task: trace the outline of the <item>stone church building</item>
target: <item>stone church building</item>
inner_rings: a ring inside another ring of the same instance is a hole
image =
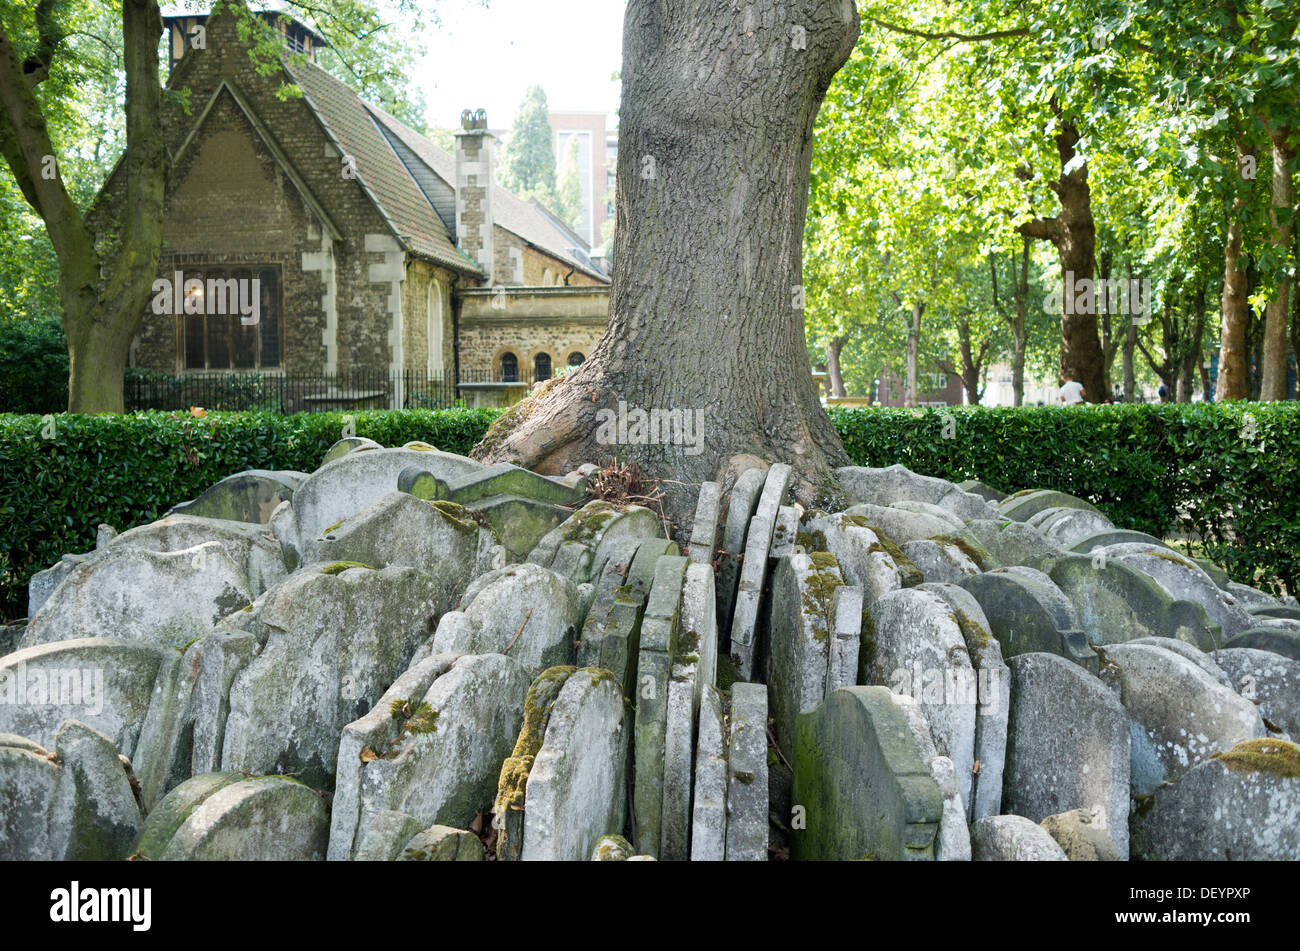
[[[130,365],[180,375],[244,372],[332,377],[366,372],[400,381],[388,392],[387,405],[403,406],[402,377],[454,381],[471,405],[490,405],[519,398],[530,382],[584,361],[606,328],[610,278],[585,241],[542,205],[523,200],[493,182],[494,144],[483,113],[463,113],[454,156],[358,95],[313,62],[320,39],[298,21],[264,13],[307,62],[285,61],[273,75],[258,75],[228,16],[163,12],[173,66],[168,88],[189,90],[189,111],[165,104],[164,136],[172,164],[166,190],[160,280],[244,281],[260,295],[257,322],[248,326],[237,314],[148,312],[131,350]],[[111,237],[112,209],[125,191],[120,169],[111,176],[91,216],[101,237]],[[281,99],[276,93],[285,82],[297,85],[303,96]]]

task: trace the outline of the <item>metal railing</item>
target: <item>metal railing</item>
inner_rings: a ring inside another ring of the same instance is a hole
[[[197,373],[173,375],[156,371],[129,369],[126,374],[124,396],[126,410],[180,410],[196,407],[217,411],[262,411],[289,414],[312,411],[381,409],[448,408],[465,404],[457,391],[457,382],[416,371],[393,373],[359,371],[330,374],[266,373]],[[462,373],[460,383],[501,383],[500,374],[480,371]],[[532,383],[530,379],[513,382]]]

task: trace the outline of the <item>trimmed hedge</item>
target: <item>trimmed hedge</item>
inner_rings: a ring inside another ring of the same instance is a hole
[[[1118,525],[1162,537],[1180,529],[1206,538],[1208,554],[1239,580],[1269,587],[1283,581],[1294,594],[1300,580],[1300,403],[1125,405],[1085,407],[833,410],[831,415],[854,464],[884,467],[898,462],[915,471],[958,481],[975,477],[1008,493],[1027,488],[1055,488],[1092,501]],[[10,618],[26,612],[26,584],[31,574],[54,563],[63,553],[90,550],[101,521],[124,529],[153,520],[228,475],[249,468],[312,470],[343,430],[343,414],[211,413],[201,420],[185,413],[139,413],[121,416],[53,415],[53,438],[44,438],[42,416],[0,416],[0,609]],[[389,447],[418,439],[452,452],[467,453],[498,413],[492,410],[355,412],[356,432]]]
[[[345,413],[327,412],[284,416],[272,413],[209,413],[202,419],[186,413],[139,413],[115,416],[60,415],[0,415],[0,609],[7,618],[26,615],[26,588],[30,575],[55,563],[63,553],[93,549],[98,524],[107,523],[122,530],[160,518],[172,506],[193,498],[224,477],[251,468],[312,471],[343,431]],[[498,413],[491,410],[450,409],[354,412],[355,432],[389,447],[420,439],[450,452],[467,453]]]

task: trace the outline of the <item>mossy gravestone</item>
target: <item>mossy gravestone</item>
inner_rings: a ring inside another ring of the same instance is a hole
[[[792,855],[799,860],[873,860],[932,859],[943,806],[943,798],[901,709],[894,703],[887,688],[854,686],[835,690],[818,709],[799,715],[796,726],[793,803],[797,814],[802,809],[806,828],[791,828]]]

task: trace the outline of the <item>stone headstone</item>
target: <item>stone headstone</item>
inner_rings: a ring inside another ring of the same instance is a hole
[[[959,583],[963,578],[980,573],[981,569],[977,563],[957,546],[932,539],[922,539],[904,543],[901,547],[912,562],[922,573],[926,581],[940,583]]]
[[[70,718],[62,723],[50,751],[24,737],[0,732],[0,825],[0,861],[41,860],[122,860],[132,852],[142,819],[117,749],[106,735]]]
[[[444,580],[406,566],[377,570],[361,567],[321,570],[308,566],[269,593],[258,620],[266,641],[255,657],[234,676],[229,695],[230,712],[224,729],[222,769],[227,771],[292,773],[314,786],[326,784],[334,775],[340,734],[348,723],[369,712],[384,690],[410,662],[417,648],[428,641],[435,618],[450,600]]]
[[[1066,854],[1049,833],[1039,825],[1018,815],[1003,815],[980,819],[971,826],[972,858],[976,861],[1068,861]]]
[[[440,825],[435,825],[416,834],[407,843],[398,857],[399,861],[484,861],[484,847],[478,837],[471,832]]]
[[[216,622],[254,600],[243,572],[219,542],[212,541],[184,550],[163,553],[116,543],[75,566],[27,625],[23,640],[25,647],[65,640],[103,636],[176,648],[208,632]]]
[[[305,473],[254,469],[227,476],[206,490],[194,500],[177,504],[167,515],[185,515],[265,525],[281,502],[292,500],[296,490],[307,477]]]
[[[1010,672],[1003,660],[999,643],[992,635],[986,616],[974,597],[962,587],[950,584],[924,584],[917,588],[941,597],[948,606],[961,632],[970,662],[975,671],[977,697],[974,750],[976,764],[972,769],[971,792],[967,801],[970,821],[988,816],[1000,814],[1007,739],[1011,683]]]
[[[411,815],[391,810],[386,810],[374,814],[353,857],[354,861],[396,861],[413,837],[423,831],[421,823]]]
[[[768,716],[766,688],[761,684],[737,682],[733,685],[727,760],[728,768],[726,842],[726,861],[766,861],[769,829],[768,812],[767,720]]]
[[[322,458],[320,465],[322,466],[352,452],[385,448],[377,442],[365,437],[352,436],[340,438],[330,447]]]
[[[845,582],[863,588],[865,602],[869,605],[888,592],[904,587],[904,579],[899,565],[881,542],[876,532],[869,527],[865,518],[851,516],[841,513],[830,515],[812,514],[806,522],[806,530],[811,536],[816,548],[834,554]]]
[[[1121,861],[1121,856],[1106,830],[1093,823],[1094,817],[1083,810],[1074,810],[1047,817],[1039,824],[1057,843],[1070,861]]]
[[[1206,572],[1192,560],[1161,546],[1154,546],[1141,543],[1123,543],[1109,546],[1100,552],[1107,558],[1120,561],[1148,574],[1174,599],[1190,601],[1203,607],[1210,620],[1221,627],[1223,636],[1229,638],[1251,627],[1252,619],[1246,611],[1231,601]]]
[[[1031,517],[1044,509],[1052,507],[1070,507],[1102,515],[1096,507],[1086,501],[1065,493],[1053,490],[1029,490],[1011,495],[1000,503],[998,507],[1001,517],[1025,523]]]
[[[442,502],[427,503],[405,493],[392,492],[337,525],[329,526],[317,537],[303,539],[304,562],[355,562],[373,567],[408,566],[444,575],[452,588],[461,589],[477,574],[504,566],[504,554],[496,550],[497,542],[490,531],[479,526],[466,510],[454,503]]]
[[[963,805],[971,801],[978,699],[978,679],[967,650],[962,630],[948,603],[937,594],[912,587],[887,594],[868,609],[870,630],[864,630],[859,679],[862,683],[887,686],[895,693],[915,698],[928,724],[939,755],[952,759]]]
[[[976,519],[967,523],[966,530],[998,565],[1024,565],[1048,572],[1056,560],[1065,553],[1063,549],[1023,523],[981,519]]]
[[[728,780],[727,754],[725,740],[725,726],[722,694],[712,685],[705,685],[700,710],[695,759],[690,854],[691,861],[725,861],[727,813],[726,795]]]
[[[581,608],[578,589],[569,578],[535,564],[525,563],[503,567],[475,579],[462,597],[462,610],[445,614],[439,621],[432,645],[434,653],[482,653],[506,651],[522,663],[532,677],[551,666],[568,664],[574,659],[581,620]]]
[[[1089,645],[1071,605],[1059,588],[1045,575],[1009,569],[999,569],[963,579],[961,586],[972,593],[983,609],[992,633],[999,641],[1003,657],[1008,658],[1027,652],[1052,652],[1095,672],[1097,660]]]
[[[435,655],[416,664],[398,678],[369,713],[347,726],[338,745],[338,773],[329,848],[330,859],[346,859],[360,842],[374,815],[388,810],[408,814],[426,826],[436,824],[464,828],[492,804],[497,789],[500,765],[512,749],[521,725],[529,679],[518,661],[500,654],[464,655],[453,661],[448,655]]]
[[[1003,811],[1038,822],[1051,815],[1082,808],[1099,828],[1106,829],[1121,856],[1128,855],[1128,822],[1130,771],[1130,718],[1116,697],[1094,676],[1056,654],[1035,652],[1010,657],[1012,688],[1003,794]]]
[[[1079,554],[1062,556],[1051,569],[1050,578],[1069,598],[1077,613],[1082,629],[1091,644],[1112,644],[1153,636],[1180,640],[1204,650],[1213,650],[1222,630],[1208,618],[1203,607],[1193,602],[1173,599],[1150,575],[1119,560]]]
[[[720,562],[717,580],[718,616],[720,631],[730,632],[737,586],[741,570],[741,558],[746,549],[746,535],[766,478],[766,471],[752,467],[740,475],[728,494],[722,544],[724,553]]]
[[[1240,741],[1268,735],[1254,704],[1218,681],[1198,665],[1171,650],[1149,644],[1126,643],[1104,649],[1104,676],[1117,686],[1123,703],[1133,720],[1132,783],[1134,795],[1149,795],[1160,783],[1175,781],[1194,765],[1216,752],[1225,751]]]
[[[1133,856],[1154,861],[1294,861],[1300,850],[1300,747],[1278,739],[1253,739],[1196,765],[1175,783],[1158,788],[1149,806],[1136,812],[1133,825]]]
[[[690,541],[688,556],[693,563],[712,565],[717,547],[721,497],[721,485],[716,482],[706,481],[700,487]]]
[[[1242,632],[1231,638],[1226,639],[1223,645],[1224,649],[1241,648],[1250,648],[1272,652],[1300,662],[1300,633],[1275,627],[1259,626]]]
[[[568,678],[553,705],[546,728],[544,742],[535,759],[526,784],[522,860],[585,860],[602,834],[620,832],[625,822],[626,771],[629,730],[621,690],[607,670],[581,669]]]
[[[165,861],[308,861],[324,859],[328,833],[328,822],[325,806],[318,792],[285,776],[238,776],[237,782],[214,782],[209,774],[183,783],[168,795],[146,822],[140,850],[142,855]],[[185,818],[173,827],[176,818],[183,813]]]
[[[659,558],[641,628],[635,691],[633,823],[637,848],[644,854],[658,856],[662,833],[663,775],[669,699],[669,686],[674,656],[677,652],[681,618],[681,595],[687,559],[679,555]]]
[[[502,461],[448,480],[416,464],[399,474],[398,488],[425,500],[447,500],[466,505],[495,496],[515,496],[563,506],[574,505],[582,499],[586,491],[586,479],[567,481],[551,478]]]
[[[900,545],[910,541],[944,535],[962,526],[960,521],[950,517],[946,518],[926,511],[915,511],[895,506],[881,506],[864,503],[845,510],[845,515],[861,517],[874,529],[879,529]]]
[[[1276,653],[1250,648],[1237,648],[1218,651],[1214,656],[1217,664],[1228,678],[1230,686],[1244,697],[1256,703],[1266,726],[1270,724],[1290,737],[1293,741],[1300,740],[1300,662]]]
[[[663,529],[658,515],[646,508],[633,505],[620,509],[610,503],[598,500],[589,503],[544,537],[527,557],[528,562],[548,567],[580,584],[599,576],[613,548],[627,538],[662,536]]]
[[[807,860],[874,860],[932,859],[943,808],[943,797],[905,714],[885,687],[846,687],[832,692],[817,710],[800,715],[796,729],[793,802],[796,809],[803,809],[807,827],[791,832],[792,857]]]

